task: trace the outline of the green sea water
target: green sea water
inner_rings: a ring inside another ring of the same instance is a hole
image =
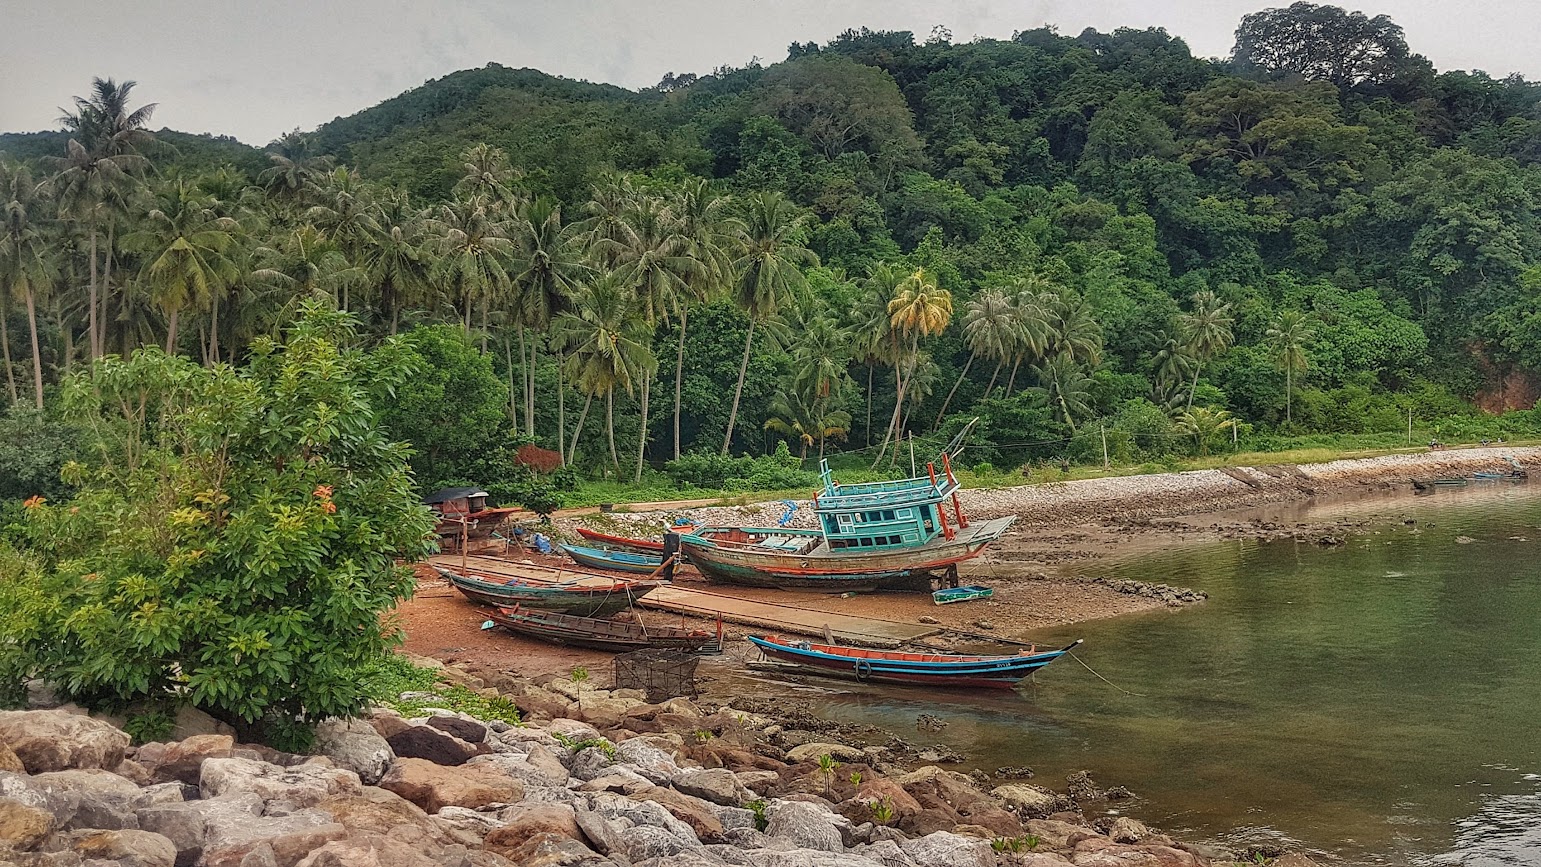
[[[1100,570],[1114,576],[1193,587],[1211,594],[1207,603],[1044,631],[1046,644],[1084,636],[1080,658],[1126,693],[1108,686],[1071,658],[1059,661],[1018,694],[978,696],[861,687],[822,699],[824,712],[913,733],[916,714],[933,713],[950,723],[940,734],[915,734],[915,741],[941,741],[962,750],[978,767],[1029,765],[1041,781],[1061,788],[1066,774],[1087,768],[1101,784],[1127,786],[1139,797],[1117,807],[1180,837],[1228,843],[1281,842],[1348,864],[1541,865],[1541,486],[1499,483],[1419,497],[1307,506],[1296,518],[1371,520],[1333,548],[1302,541],[1232,541],[1190,545],[1131,558]],[[1010,612],[996,607],[990,618],[1008,621]]]

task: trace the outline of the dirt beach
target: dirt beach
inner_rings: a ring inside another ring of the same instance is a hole
[[[1303,503],[1367,497],[1385,499],[1390,509],[1400,496],[1411,496],[1411,480],[1507,468],[1511,459],[1527,466],[1541,465],[1541,447],[1457,449],[1293,466],[1244,467],[1028,485],[1005,489],[964,491],[964,512],[979,519],[1015,514],[1019,520],[1010,533],[964,569],[965,580],[993,586],[995,597],[988,602],[938,607],[924,594],[866,594],[849,597],[744,588],[731,589],[734,595],[828,612],[907,622],[933,622],[947,630],[1030,641],[1034,630],[1182,604],[1156,593],[1124,592],[1086,577],[1100,562],[1133,557],[1168,546],[1232,538],[1301,537],[1328,542],[1351,529],[1355,521],[1301,519],[1296,507]],[[609,667],[609,654],[555,646],[480,627],[485,617],[429,569],[422,569],[417,594],[399,609],[409,651],[449,661],[466,660],[529,675],[571,671],[576,665],[598,672]],[[679,506],[607,516],[607,523],[654,536],[665,521],[682,513],[705,523],[772,524],[786,509],[780,502],[739,507]],[[742,636],[758,629],[727,625],[728,646],[743,646]],[[568,516],[557,519],[556,533],[571,533],[575,525],[595,518]],[[682,623],[680,616],[648,611],[640,615],[649,623]],[[804,502],[793,515],[793,525],[810,525],[812,513]],[[515,553],[516,558],[558,566],[558,557]],[[685,586],[700,579],[687,567],[676,578]]]

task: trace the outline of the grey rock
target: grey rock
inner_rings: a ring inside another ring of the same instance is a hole
[[[901,848],[896,842],[889,840],[883,840],[874,843],[854,848],[851,853],[874,861],[886,867],[917,867],[916,862],[907,854]]]
[[[724,834],[724,840],[729,844],[741,849],[758,849],[771,847],[771,841],[766,835],[751,826],[747,828],[734,828],[726,830]]]
[[[614,795],[604,793],[591,796],[591,807],[610,820],[624,820],[628,825],[656,827],[678,837],[699,842],[692,827],[674,816],[660,804],[649,801],[637,801]]]
[[[242,792],[252,792],[266,801],[281,800],[290,802],[300,807],[310,807],[327,798],[340,795],[357,795],[363,790],[358,775],[352,771],[318,765],[302,765],[286,768],[264,762],[238,758],[206,759],[202,764],[200,790],[204,798],[215,798],[221,795]]]
[[[769,811],[769,821],[765,833],[771,839],[799,848],[833,852],[841,851],[843,847],[842,837],[833,822],[834,814],[808,803],[797,801],[783,801],[775,804]]]
[[[906,840],[898,845],[919,867],[994,867],[997,860],[989,842],[979,838],[967,837],[944,831],[938,831],[918,839]]]
[[[424,725],[413,726],[391,735],[386,739],[395,756],[403,758],[421,758],[445,766],[456,766],[464,764],[479,752],[473,745],[439,729]]]
[[[120,763],[130,742],[129,736],[111,725],[92,718],[56,710],[0,711],[0,743],[7,743],[30,774],[81,768],[112,769]]]
[[[585,782],[607,774],[613,767],[612,759],[602,750],[598,748],[590,747],[574,752],[571,757],[570,768],[572,777]]]
[[[314,753],[330,758],[337,766],[357,773],[363,785],[377,785],[396,755],[389,744],[367,721],[331,719],[320,723],[316,728]]]
[[[491,831],[505,824],[497,814],[456,806],[443,806],[432,818],[435,823],[447,825],[449,829],[470,832],[478,842]]]
[[[177,867],[191,867],[202,855],[211,827],[216,829],[216,835],[228,835],[224,829],[240,827],[259,821],[264,806],[260,796],[247,792],[191,802],[152,805],[140,808],[135,815],[141,829],[158,833],[171,840],[177,852]]]
[[[709,769],[689,769],[676,774],[671,781],[672,786],[680,792],[721,805],[736,807],[756,797],[740,783],[732,771],[725,768]]]
[[[575,811],[575,821],[582,835],[597,852],[607,855],[622,850],[624,845],[620,835],[623,827],[595,811],[578,807]]]
[[[553,752],[536,744],[529,744],[527,753],[521,755],[507,754],[491,754],[476,757],[467,762],[467,766],[489,764],[497,767],[500,771],[521,781],[527,786],[566,786],[569,779],[569,772]]]
[[[632,867],[721,867],[725,865],[742,864],[742,861],[729,861],[716,852],[710,852],[704,849],[700,850],[691,849],[672,855],[654,858],[634,863]]]
[[[37,784],[32,777],[9,772],[0,772],[0,803],[7,803],[49,814],[54,819],[50,827],[62,827],[71,821],[80,804],[80,795],[76,790],[60,787],[48,787]]]
[[[722,806],[713,811],[725,830],[742,829],[755,829],[755,815],[752,811],[743,808]]]
[[[137,830],[139,826],[134,813],[142,792],[138,786],[126,779],[102,770],[69,770],[39,774],[32,777],[32,784],[77,802],[73,815],[60,823],[63,829]]]
[[[640,738],[631,738],[617,743],[615,763],[621,764],[658,785],[667,786],[674,777],[682,770],[669,754]]]
[[[620,851],[633,863],[655,858],[669,858],[689,849],[700,848],[700,841],[675,835],[661,828],[650,825],[640,825],[621,831],[619,835]]]
[[[70,837],[70,848],[85,858],[97,858],[115,863],[124,867],[174,867],[178,853],[171,841],[159,834],[131,829],[127,830],[97,830],[77,831]]]
[[[798,849],[782,850],[767,849],[744,852],[744,860],[748,867],[880,867],[876,862],[845,852],[833,853],[820,850]]]

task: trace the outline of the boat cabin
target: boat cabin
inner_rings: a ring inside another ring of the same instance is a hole
[[[917,547],[942,536],[951,539],[955,533],[943,508],[944,499],[953,497],[957,526],[967,526],[967,520],[957,508],[956,492],[959,485],[944,457],[943,473],[939,477],[933,466],[928,465],[928,475],[893,481],[843,485],[834,480],[826,460],[820,463],[822,489],[814,496],[814,509],[819,519],[820,529],[832,550],[859,551]]]
[[[484,511],[488,508],[488,492],[472,487],[442,489],[424,497],[422,502],[443,517],[464,517]]]

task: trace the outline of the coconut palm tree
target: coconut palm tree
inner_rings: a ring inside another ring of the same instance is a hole
[[[560,314],[555,328],[565,355],[566,375],[587,398],[568,450],[570,455],[575,451],[589,408],[595,397],[604,396],[607,410],[607,432],[613,468],[619,478],[620,467],[614,432],[614,393],[619,388],[630,394],[641,379],[651,375],[657,364],[650,347],[651,331],[636,313],[635,300],[622,280],[613,272],[603,272],[581,289],[570,312]]]
[[[817,441],[819,445],[819,460],[823,459],[825,442],[830,439],[843,439],[849,431],[851,415],[843,410],[822,409],[815,403],[810,403],[794,382],[787,382],[773,397],[769,406],[769,416],[764,424],[764,429],[796,441],[800,449],[800,460],[806,461],[807,449]]]
[[[1265,333],[1265,338],[1276,354],[1276,359],[1286,374],[1286,425],[1292,424],[1292,389],[1294,372],[1307,370],[1309,359],[1303,350],[1315,334],[1309,314],[1294,310],[1284,310],[1277,315]]]
[[[1186,383],[1193,370],[1195,360],[1178,334],[1168,334],[1154,358],[1155,385],[1164,388]]]
[[[1186,411],[1176,419],[1178,429],[1194,437],[1196,445],[1201,455],[1208,455],[1210,445],[1216,437],[1228,430],[1236,430],[1237,423],[1228,411],[1217,407],[1202,407]]]
[[[287,206],[297,204],[313,190],[321,177],[331,170],[333,159],[329,156],[314,154],[313,138],[295,129],[267,147],[267,155],[271,165],[258,175],[258,185],[271,201]]]
[[[313,193],[318,203],[305,211],[301,219],[317,228],[353,264],[362,264],[373,241],[382,234],[378,207],[373,200],[372,192],[364,185],[357,173],[345,168],[339,168],[321,178]],[[349,284],[344,283],[339,287],[340,295],[333,298],[333,303],[344,312],[350,310]]]
[[[902,435],[901,420],[906,394],[918,362],[920,338],[942,334],[951,319],[953,308],[951,294],[938,286],[934,278],[921,267],[900,282],[887,308],[893,330],[902,345],[908,339],[908,346],[901,372],[893,415],[876,459],[881,459],[889,443]]]
[[[1233,341],[1231,308],[1229,304],[1221,302],[1213,292],[1207,289],[1198,291],[1192,296],[1193,308],[1191,312],[1182,315],[1179,321],[1184,346],[1195,362],[1186,409],[1191,411],[1198,379],[1204,364],[1230,347]]]
[[[1007,296],[1000,289],[989,289],[966,304],[963,325],[964,344],[970,351],[969,357],[939,411],[933,426],[939,426],[951,401],[968,372],[974,360],[982,356],[988,359],[995,359],[997,363],[986,393],[991,389],[1004,361],[1011,356],[1012,348],[1018,340],[1017,331],[1019,324],[1016,312]]]
[[[209,206],[209,199],[188,180],[176,179],[155,190],[156,206],[146,216],[139,229],[123,238],[125,248],[142,253],[145,262],[141,274],[156,304],[167,317],[166,353],[175,352],[180,312],[185,308],[212,307],[212,329],[218,332],[217,300],[240,275],[229,254],[236,240],[237,222],[229,218],[217,216]]]
[[[513,307],[523,373],[523,391],[526,435],[534,437],[535,375],[538,341],[531,341],[526,357],[526,328],[546,331],[556,317],[569,306],[572,298],[593,273],[586,252],[572,227],[563,224],[561,205],[552,198],[543,197],[521,203],[513,228],[510,277],[514,300]],[[565,457],[565,401],[562,365],[559,360],[557,448]],[[514,400],[510,365],[511,402]]]
[[[1059,296],[1058,287],[1042,278],[1031,275],[1014,278],[1007,286],[1017,321],[1011,370],[1004,394],[1008,397],[1013,393],[1017,374],[1022,363],[1042,358],[1047,352],[1051,337],[1050,328],[1051,307]]]
[[[849,335],[829,316],[820,312],[804,319],[796,331],[799,335],[792,348],[790,390],[795,393],[796,403],[808,408],[807,418],[826,421],[831,418],[830,402],[838,394],[853,385],[847,372],[850,360],[848,348],[850,342]],[[850,415],[844,413],[842,435],[849,429]],[[824,434],[819,433],[819,458],[824,454]],[[816,429],[827,425],[817,424]]]
[[[674,300],[680,328],[676,359],[673,428],[673,458],[678,459],[681,453],[681,422],[685,350],[689,315],[692,305],[709,302],[730,282],[733,261],[744,242],[744,224],[730,213],[732,202],[728,197],[717,194],[707,180],[698,178],[686,182],[674,195],[670,205],[678,220],[678,232],[685,240],[689,255],[701,266],[688,276]]]
[[[494,297],[502,295],[510,285],[509,264],[515,252],[515,243],[510,237],[510,226],[493,207],[481,200],[455,200],[441,207],[432,225],[437,238],[434,247],[438,258],[432,273],[433,278],[447,288],[455,302],[459,304],[464,331],[470,336],[472,310],[480,303],[483,329],[481,347],[485,354],[487,346],[487,319]]]
[[[1049,358],[1042,364],[1033,366],[1033,371],[1039,382],[1039,388],[1052,408],[1072,430],[1076,430],[1075,418],[1091,415],[1090,396],[1091,380],[1083,371],[1072,355],[1068,353],[1060,353]]]
[[[386,194],[380,202],[375,233],[369,236],[363,248],[360,264],[379,300],[380,314],[389,322],[389,333],[395,335],[399,329],[400,311],[405,304],[427,301],[424,297],[429,286],[430,264],[426,236],[426,222],[421,212],[413,210],[405,193]]]
[[[897,287],[906,275],[886,263],[880,262],[872,266],[864,283],[866,291],[854,309],[848,330],[851,336],[852,356],[867,367],[865,438],[864,446],[871,446],[871,437],[875,368],[880,364],[893,367],[895,371],[895,390],[897,395],[898,363],[901,353],[887,308]]]
[[[9,300],[20,298],[25,306],[29,325],[35,405],[38,410],[43,409],[43,379],[37,313],[38,297],[54,282],[55,270],[51,256],[52,246],[41,227],[39,218],[45,208],[38,186],[25,166],[0,164],[0,297]],[[7,337],[7,375],[12,376]],[[11,385],[13,401],[16,387]]]
[[[458,198],[477,201],[497,207],[506,207],[511,210],[515,200],[514,184],[519,175],[512,167],[504,150],[485,143],[479,143],[468,148],[461,156],[463,175],[452,190]]]
[[[817,264],[817,256],[803,245],[807,236],[807,216],[799,213],[795,205],[778,192],[762,191],[745,198],[741,215],[745,228],[746,244],[733,264],[735,300],[750,320],[721,454],[728,454],[736,421],[756,325],[774,318],[791,298],[807,284],[800,266]]]
[[[342,284],[359,285],[366,279],[364,270],[350,263],[335,243],[313,226],[304,224],[277,237],[272,246],[264,246],[255,250],[255,261],[262,266],[250,275],[254,283],[283,291],[289,295],[288,302],[280,305],[286,313],[302,300],[319,295],[334,298],[340,297]]]

